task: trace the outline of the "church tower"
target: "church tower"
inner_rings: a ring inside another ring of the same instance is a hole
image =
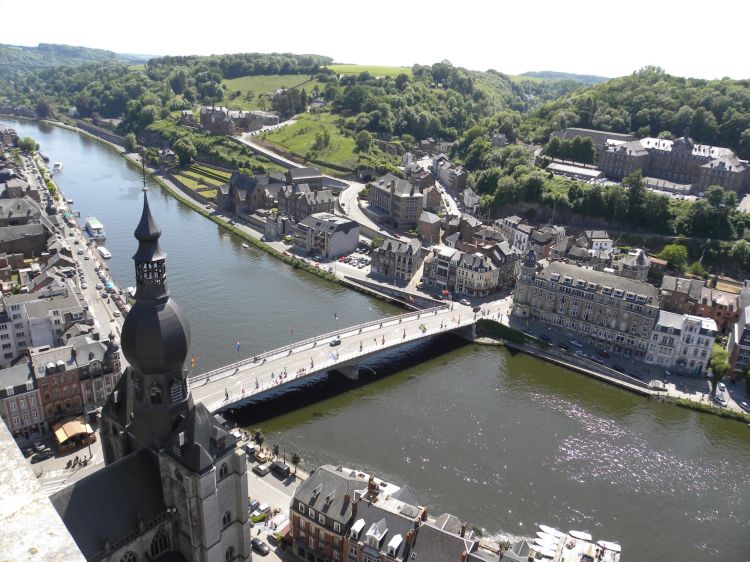
[[[531,297],[531,288],[534,282],[536,272],[537,262],[536,254],[533,249],[529,249],[522,259],[520,266],[520,270],[516,285],[513,302],[513,308],[512,315],[518,317],[528,317],[528,307]]]
[[[141,219],[134,233],[139,245],[134,257],[136,280],[135,302],[123,325],[120,347],[129,365],[103,408],[101,424],[102,447],[107,468],[119,466],[125,459],[144,456],[151,457],[166,519],[159,529],[159,544],[181,554],[185,560],[207,562],[243,561],[251,558],[247,506],[248,491],[246,458],[237,441],[202,404],[194,404],[187,382],[187,372],[183,367],[189,349],[190,333],[187,321],[177,303],[169,297],[166,275],[166,255],[159,245],[161,232],[151,214],[145,187]],[[141,553],[154,557],[154,550]],[[138,498],[153,503],[155,498]]]

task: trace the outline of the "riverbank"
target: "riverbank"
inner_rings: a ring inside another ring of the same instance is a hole
[[[279,250],[260,240],[261,232],[254,236],[242,228],[229,223],[232,218],[226,217],[214,209],[209,210],[199,202],[194,200],[167,179],[160,176],[153,168],[146,166],[146,170],[150,178],[157,183],[173,197],[196,212],[257,248],[265,252],[295,269],[299,269],[332,283],[338,284],[385,302],[407,308],[412,308],[406,300],[402,300],[381,292],[376,289],[359,284],[337,276],[319,267],[316,267],[297,257]],[[139,167],[141,166],[140,155],[133,153],[128,153],[123,146],[114,143],[74,126],[58,121],[36,119],[12,115],[0,114],[3,117],[41,123],[61,128],[78,133],[107,146],[126,160]]]

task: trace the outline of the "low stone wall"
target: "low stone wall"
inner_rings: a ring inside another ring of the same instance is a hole
[[[191,189],[183,183],[176,177],[170,173],[167,173],[165,177],[168,179],[176,186],[187,195],[204,204],[209,204],[212,202],[203,196],[199,193]]]
[[[94,125],[81,120],[77,120],[76,123],[79,128],[91,134],[118,145],[124,146],[125,142],[124,137],[118,135],[106,129]]]

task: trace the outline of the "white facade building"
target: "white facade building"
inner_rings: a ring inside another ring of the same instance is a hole
[[[706,371],[710,360],[714,341],[718,332],[716,322],[712,319],[685,314],[677,314],[661,310],[658,321],[652,332],[645,363],[655,365],[687,374],[700,375]]]

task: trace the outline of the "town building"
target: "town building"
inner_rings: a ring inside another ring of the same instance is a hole
[[[319,191],[323,189],[325,177],[318,168],[310,167],[303,168],[290,168],[286,174],[286,180],[288,184],[295,185],[299,185],[306,184],[311,191]]]
[[[730,292],[704,286],[701,290],[700,298],[697,304],[693,306],[692,313],[699,316],[713,319],[716,323],[720,334],[724,335],[730,330],[738,320],[740,315],[740,308],[738,302],[738,295]]]
[[[629,250],[626,256],[614,262],[613,265],[618,275],[631,279],[645,282],[648,278],[651,260],[646,254],[644,250],[638,248]]]
[[[80,415],[87,405],[92,408],[102,406],[121,376],[121,367],[118,344],[112,338],[106,343],[83,335],[72,338],[64,345],[53,347],[47,345],[29,349],[29,358],[39,390],[44,414],[44,419],[50,427],[65,417]]]
[[[442,196],[438,186],[432,185],[421,190],[424,196],[424,209],[431,212],[438,212],[442,206]]]
[[[63,335],[73,324],[91,322],[86,305],[81,301],[71,285],[67,285],[59,293],[53,291],[54,296],[48,296],[43,292],[31,294],[8,295],[2,298],[3,309],[0,313],[0,367],[7,366],[28,348],[44,346],[56,347]]]
[[[215,135],[234,135],[237,131],[236,125],[226,108],[220,107],[215,107],[201,106],[199,112],[201,129],[209,133]]]
[[[240,215],[249,214],[260,208],[265,208],[273,203],[273,198],[268,196],[268,194],[257,178],[246,174],[234,171],[228,183],[222,185],[217,189],[216,200],[217,207],[223,210]]]
[[[500,271],[489,256],[479,252],[473,253],[464,252],[453,248],[440,247],[433,248],[424,260],[424,266],[423,275],[428,286],[458,294],[472,296],[485,296],[498,290]]]
[[[524,253],[528,252],[529,246],[529,239],[533,228],[524,221],[521,217],[515,215],[495,220],[495,224],[508,241],[512,248]]]
[[[419,220],[417,229],[419,237],[427,246],[439,243],[442,220],[436,215],[427,211],[422,211]]]
[[[475,215],[479,208],[481,198],[475,191],[470,188],[465,188],[461,196],[463,203],[465,212],[472,215]]]
[[[372,252],[371,274],[378,275],[406,282],[410,281],[422,263],[423,257],[419,240],[413,239],[406,239],[396,240],[387,238],[381,246]]]
[[[645,358],[653,329],[657,322],[659,311],[659,297],[657,289],[649,284],[561,262],[552,262],[547,267],[538,269],[536,255],[530,250],[524,257],[514,296],[513,315],[521,320],[540,322],[545,328],[557,331],[561,330],[574,333],[577,339],[590,342],[598,348],[638,359]]]
[[[161,232],[152,218],[145,193],[143,213],[135,232],[139,247],[134,256],[136,275],[136,298],[122,328],[122,351],[129,364],[103,408],[101,420],[102,449],[106,466],[52,495],[51,500],[86,559],[94,561],[178,560],[195,561],[243,561],[251,558],[246,457],[236,440],[202,404],[194,404],[183,366],[190,343],[189,328],[181,309],[170,297],[166,282],[165,254],[158,243]],[[102,509],[102,498],[106,498],[108,509]]]
[[[315,213],[303,219],[294,226],[294,245],[298,250],[307,254],[331,259],[353,252],[359,244],[359,224],[351,219],[329,213]]]
[[[455,278],[456,272],[453,263],[453,257],[460,251],[454,248],[440,247],[430,249],[430,252],[424,260],[423,276],[427,285],[431,287],[435,287],[443,291],[452,291],[455,287]]]
[[[701,279],[692,279],[675,277],[670,275],[664,275],[660,289],[660,300],[662,309],[673,313],[684,314],[692,313],[701,297],[702,291],[705,286],[705,281]]]
[[[613,249],[613,242],[606,231],[600,230],[585,230],[577,241],[577,245],[586,249],[596,251],[606,251],[611,252]]]
[[[702,375],[707,371],[712,352],[714,341],[718,333],[716,323],[711,319],[685,314],[677,314],[665,311],[660,311],[658,320],[653,330],[646,357],[646,363],[656,365],[677,373],[698,376]]]
[[[283,186],[278,193],[278,210],[291,218],[293,222],[297,222],[310,215],[316,213],[333,213],[335,206],[335,198],[330,190],[312,191],[307,184],[294,184]]]
[[[551,250],[561,239],[565,237],[565,229],[561,226],[556,226],[544,225],[544,226],[533,228],[528,238],[528,248],[533,250],[539,259],[549,258]]]
[[[398,486],[381,480],[371,475],[339,466],[324,465],[311,474],[295,491],[290,508],[290,515],[294,555],[303,560],[315,560],[361,562],[384,561],[402,562],[410,559],[410,554],[421,520],[426,514],[424,508],[418,506],[416,498],[408,486]]]
[[[231,135],[241,131],[249,132],[257,130],[263,127],[277,124],[281,121],[277,112],[234,110],[230,110],[224,107],[215,107],[201,106],[199,111],[201,127],[212,134],[219,135]],[[184,111],[181,115],[181,121],[189,125],[193,121],[192,112],[188,115]]]
[[[369,183],[369,206],[373,211],[382,213],[397,229],[404,230],[416,227],[424,207],[425,196],[414,186],[407,181],[389,173]]]
[[[462,522],[455,516],[445,513],[435,519],[423,522],[419,528],[412,552],[413,560],[429,560],[433,562],[468,562],[469,553],[477,553],[479,546],[479,539],[471,528],[467,528],[467,524]]]
[[[687,130],[684,136],[676,140],[653,138],[646,138],[608,146],[601,154],[599,167],[609,178],[620,179],[632,172],[640,170],[643,176],[666,181],[688,187],[689,191],[695,194],[703,193],[712,185],[719,185],[726,189],[739,191],[750,184],[747,162],[739,159],[731,149],[697,144],[689,137]]]
[[[265,241],[276,241],[288,236],[293,236],[293,223],[290,217],[284,213],[278,212],[276,213],[269,213],[266,217],[264,228],[264,235]]]
[[[750,367],[750,305],[743,307],[738,320],[734,325],[730,333],[727,348],[729,357],[728,361],[734,374],[740,374],[746,372]]]
[[[6,226],[0,230],[0,253],[23,253],[25,258],[30,259],[38,256],[45,251],[49,234],[47,229],[40,223],[29,223],[29,224],[14,226]]]
[[[33,441],[46,434],[49,429],[44,419],[40,392],[35,380],[33,371],[29,362],[25,361],[17,365],[0,370],[0,415],[14,438],[20,445]]]
[[[439,183],[449,189],[457,192],[461,192],[465,188],[468,177],[468,171],[464,168],[460,166],[452,164],[445,155],[441,153],[433,158],[433,162],[432,173]]]

